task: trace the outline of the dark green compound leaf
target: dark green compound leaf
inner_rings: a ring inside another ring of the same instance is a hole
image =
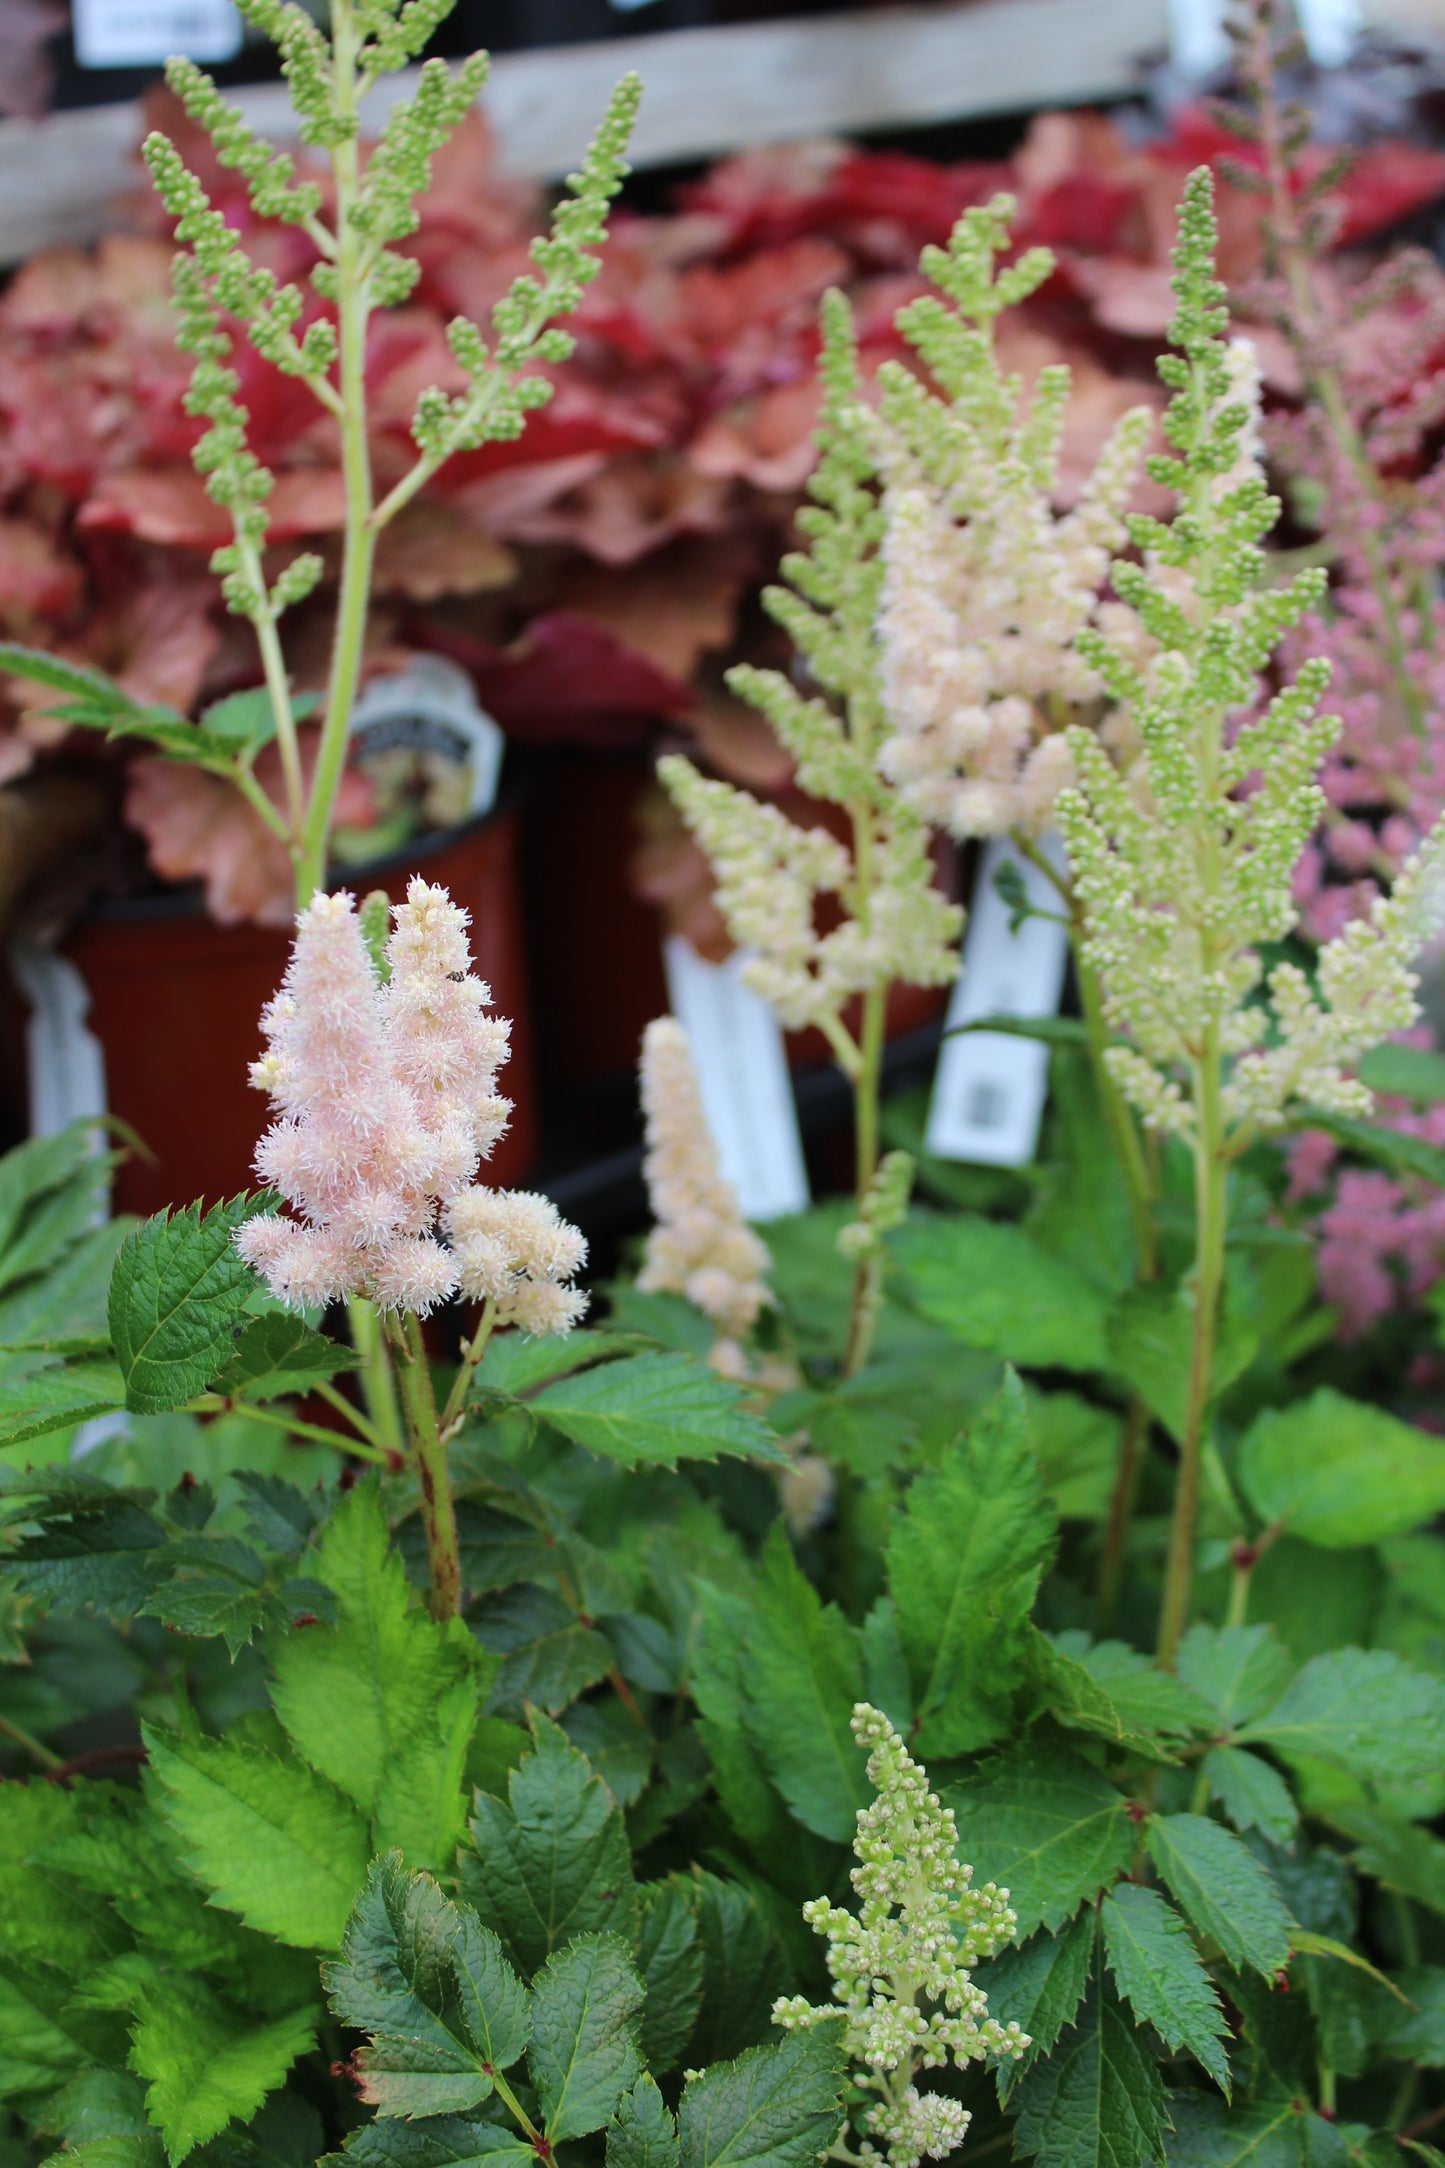
[[[1178,1675],[1161,1670],[1151,1659],[1118,1640],[1089,1642],[1086,1635],[1070,1632],[1054,1637],[1056,1646],[1080,1665],[1106,1694],[1122,1725],[1134,1732],[1178,1741],[1213,1733],[1217,1728],[1214,1710],[1209,1700]]]
[[[347,2136],[344,2152],[323,2155],[319,2168],[388,2168],[536,2168],[537,2154],[511,2121],[492,2120],[480,2115],[433,2115],[414,2122],[382,2117],[362,2125]]]
[[[1233,1730],[1276,1701],[1288,1682],[1294,1665],[1273,1627],[1265,1624],[1219,1628],[1197,1623],[1185,1635],[1178,1653],[1178,1676],[1210,1705],[1223,1724]]]
[[[305,1395],[320,1382],[357,1366],[354,1351],[336,1344],[295,1316],[272,1310],[252,1319],[233,1342],[230,1356],[211,1381],[212,1389],[223,1395],[259,1402],[290,1394]]]
[[[281,1477],[262,1472],[238,1469],[232,1478],[242,1493],[242,1507],[248,1532],[263,1551],[283,1557],[300,1556],[319,1517],[315,1493],[309,1498]]]
[[[977,1749],[1005,1735],[1011,1722],[1013,1689],[1022,1674],[1028,1615],[1053,1546],[1057,1518],[1045,1494],[1029,1427],[1027,1403],[1017,1378],[1012,1377],[936,1470],[918,1477],[893,1523],[888,1546],[889,1579],[918,1714],[917,1751],[926,1758],[946,1757]],[[838,1825],[820,1833],[846,1837],[850,1832]]]
[[[494,1713],[520,1719],[531,1704],[554,1716],[559,1715],[589,1687],[608,1675],[616,1656],[606,1636],[582,1620],[553,1587],[528,1584],[509,1588],[473,1609],[468,1619],[481,1645],[503,1659],[490,1704]]]
[[[864,1758],[850,1730],[851,1711],[862,1695],[863,1677],[858,1634],[835,1605],[825,1606],[793,1558],[781,1521],[767,1541],[748,1628],[741,1672],[748,1733],[772,1781],[799,1822],[820,1836],[845,1843],[853,1837],[857,1812],[871,1797]]]
[[[679,2168],[679,2140],[676,2122],[651,2076],[644,2075],[622,2100],[606,2131],[606,2168]]]
[[[1152,2026],[1173,2053],[1188,2049],[1227,2094],[1231,2083],[1224,2043],[1228,2028],[1214,1987],[1197,1954],[1182,1917],[1154,1890],[1123,1882],[1101,1902],[1100,1919],[1108,1965],[1120,1993],[1141,2021]]]
[[[1160,1734],[1131,1722],[1116,1704],[1108,1687],[1061,1645],[1065,1641],[1085,1644],[1084,1635],[1063,1636],[1056,1642],[1029,1622],[1026,1630],[1027,1674],[1034,1713],[1045,1712],[1066,1729],[1087,1732],[1107,1740],[1111,1745],[1157,1761],[1172,1762],[1178,1758],[1169,1742]]]
[[[774,2044],[750,2049],[732,2062],[711,2067],[687,2081],[679,2108],[680,2168],[803,2168],[827,2151],[841,2127],[844,2056],[841,2024],[828,2019],[814,2028],[792,2033]]]
[[[250,1926],[296,1948],[335,1949],[365,1875],[370,1848],[367,1826],[355,1806],[294,1755],[275,1753],[232,1732],[215,1739],[164,1733],[145,1725],[143,1735],[166,1818],[188,1848],[188,1864],[223,1909],[237,1913]]]
[[[702,2002],[689,2047],[689,2057],[700,2065],[710,2063],[775,2036],[771,2016],[774,1997],[786,1986],[787,1962],[776,1932],[751,1891],[737,1883],[694,1869],[685,1884],[696,1911],[703,1962]]]
[[[724,1456],[760,1458],[781,1463],[787,1458],[768,1429],[744,1406],[739,1389],[703,1363],[680,1354],[646,1352],[586,1370],[548,1385],[529,1402],[533,1412],[576,1444],[628,1468],[645,1465],[675,1468],[681,1459],[714,1460]]]
[[[1372,2040],[1384,2055],[1425,2068],[1445,2069],[1445,1966],[1413,1966],[1390,1976],[1396,1994],[1377,1986],[1369,1993],[1366,2007]]]
[[[532,1997],[532,2037],[527,2059],[549,2144],[554,2145],[604,2127],[641,2072],[637,2034],[645,1992],[624,1943],[613,1934],[582,1934],[554,1953],[534,1979]]]
[[[695,1910],[686,1884],[677,1877],[640,1889],[636,1960],[647,1993],[639,2041],[646,2069],[665,2074],[681,2056],[695,2026],[702,2001],[704,1957]]]
[[[1356,1867],[1380,1880],[1386,1887],[1420,1903],[1440,1915],[1445,1915],[1445,1842],[1416,1825],[1404,1821],[1379,1807],[1353,1805],[1332,1807],[1329,1820],[1357,1846],[1351,1856]]]
[[[1258,1829],[1275,1844],[1288,1844],[1298,1824],[1298,1811],[1288,1786],[1277,1770],[1260,1756],[1242,1747],[1224,1746],[1209,1749],[1201,1766],[1213,1796],[1218,1799],[1232,1825],[1239,1830]]]
[[[116,1261],[109,1298],[109,1326],[124,1384],[126,1406],[136,1412],[161,1412],[177,1408],[203,1391],[233,1353],[232,1329],[255,1285],[254,1275],[233,1246],[235,1228],[276,1201],[266,1193],[237,1197],[204,1213],[199,1203],[177,1213],[153,1217],[127,1238]]]
[[[371,2037],[357,2058],[364,2096],[385,2116],[415,2117],[466,2113],[493,2092],[493,2073],[510,2067],[523,2053],[531,2031],[527,1992],[506,1959],[499,1940],[466,1905],[452,1903],[427,1873],[408,1869],[398,1851],[374,1863],[348,1921],[339,1960],[323,1968],[324,1985],[338,2018]]]
[[[1146,1845],[1161,1878],[1198,1932],[1217,1945],[1232,1965],[1251,1968],[1270,1980],[1289,1961],[1289,1915],[1265,1869],[1241,1840],[1207,1817],[1191,1814],[1151,1817],[1145,1828]]]
[[[155,1584],[158,1555],[167,1538],[165,1528],[150,1509],[154,1503],[153,1491],[108,1485],[75,1469],[46,1469],[29,1475],[0,1470],[0,1498],[16,1501],[5,1508],[5,1521],[23,1531],[5,1554],[6,1577],[20,1591],[65,1610],[88,1606],[119,1619],[135,1615]]]
[[[265,1584],[265,1561],[248,1545],[235,1538],[211,1538],[195,1535],[171,1542],[156,1554],[156,1567],[168,1574],[140,1609],[143,1615],[157,1616],[170,1630],[198,1638],[223,1637],[233,1658],[250,1641],[271,1612],[271,1599]]]
[[[1021,1945],[1013,1945],[974,1969],[974,1984],[988,1995],[988,2015],[1004,2025],[1014,2021],[1030,2038],[1031,2046],[1019,2060],[999,2062],[997,2074],[1000,2099],[1007,2102],[1025,2070],[1053,2047],[1065,2027],[1072,2023],[1088,1984],[1097,1934],[1093,1913],[1082,1911],[1056,1935],[1041,1930]]]
[[[1124,1795],[1090,1764],[1062,1749],[1008,1753],[983,1764],[966,1782],[946,1788],[944,1801],[955,1811],[961,1856],[974,1866],[976,1883],[994,1882],[1009,1889],[1021,1936],[1027,1937],[1039,1926],[1055,1929],[1129,1868],[1136,1842]]]
[[[1238,1735],[1242,1741],[1259,1740],[1281,1753],[1328,1761],[1369,1783],[1435,1776],[1445,1762],[1445,1682],[1415,1669],[1390,1651],[1344,1648],[1316,1657],[1304,1667],[1273,1706]]]
[[[1202,2092],[1174,2095],[1170,2101],[1173,2129],[1163,2152],[1167,2168],[1344,2168],[1351,2156],[1340,2128],[1313,2114],[1302,2097],[1271,2098],[1229,2108],[1216,2096]]]
[[[1095,1977],[1076,2024],[1061,2037],[1052,2054],[1029,2069],[1013,2095],[1018,2113],[1013,2135],[1018,2152],[1036,2159],[1042,2168],[1141,2168],[1142,2163],[1158,2160],[1161,2141],[1169,2119],[1164,2090],[1157,2067],[1131,2017],[1123,2010],[1106,1981]]]
[[[586,1329],[561,1337],[532,1338],[519,1334],[496,1335],[490,1342],[470,1390],[473,1398],[484,1399],[490,1394],[507,1401],[535,1393],[537,1389],[639,1345],[636,1334]]]
[[[458,1868],[460,1889],[501,1940],[509,1958],[526,1979],[577,1934],[609,1930],[630,1943],[638,1930],[637,1901],[625,1823],[617,1803],[583,1756],[550,1721],[533,1715],[534,1748],[510,1774],[507,1801],[479,1794],[470,1824],[471,1848],[462,1851]]]

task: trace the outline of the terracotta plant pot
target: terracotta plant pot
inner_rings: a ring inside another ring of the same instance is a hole
[[[76,929],[61,951],[79,968],[92,998],[88,1023],[104,1051],[109,1108],[130,1123],[155,1156],[155,1165],[133,1155],[117,1170],[115,1208],[143,1214],[203,1197],[212,1202],[255,1184],[251,1161],[266,1105],[248,1083],[248,1065],[262,1051],[257,1018],[284,971],[289,937],[278,928],[219,926],[207,918],[197,898],[177,893],[104,906]],[[495,811],[345,876],[344,885],[359,895],[379,887],[400,901],[413,871],[442,884],[469,913],[477,972],[491,985],[494,1007],[512,1020],[512,1051],[501,1080],[515,1107],[510,1130],[485,1168],[483,1178],[511,1184],[528,1170],[537,1148],[531,1038],[517,881],[518,805],[506,800]]]

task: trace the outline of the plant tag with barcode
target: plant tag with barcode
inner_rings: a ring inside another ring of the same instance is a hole
[[[721,1171],[734,1188],[746,1220],[765,1221],[805,1210],[810,1200],[796,1111],[782,1033],[771,1008],[742,981],[747,952],[735,951],[722,965],[706,961],[683,936],[671,935],[664,941],[664,961],[672,1010],[688,1034],[698,1075],[707,1123],[717,1149]]]
[[[233,0],[72,0],[72,28],[76,63],[85,69],[155,66],[177,53],[206,64],[232,59],[242,48],[242,22]]]
[[[1068,946],[1067,930],[1057,917],[1028,916],[1014,931],[1011,907],[996,885],[1000,867],[1013,866],[1029,904],[1037,911],[1058,912],[1060,898],[1047,877],[1004,840],[994,839],[984,851],[963,945],[960,975],[954,986],[929,1109],[925,1146],[933,1156],[998,1165],[1025,1165],[1034,1157],[1047,1087],[1048,1047],[1027,1037],[962,1029],[990,1016],[1044,1017],[1055,1014],[1062,993]],[[1052,837],[1044,845],[1052,861],[1062,864],[1062,849]]]
[[[351,724],[352,758],[364,770],[386,766],[393,791],[402,780],[401,771],[411,771],[427,793],[427,810],[437,827],[489,812],[496,795],[506,739],[497,722],[479,705],[469,673],[444,657],[424,654],[413,657],[402,672],[375,678],[364,688],[353,708]]]

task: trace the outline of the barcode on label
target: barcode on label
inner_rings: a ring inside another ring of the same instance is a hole
[[[967,1093],[965,1119],[974,1129],[991,1130],[1001,1127],[1007,1118],[1008,1096],[1002,1085],[994,1081],[976,1078]]]
[[[231,59],[241,48],[242,22],[232,0],[73,0],[72,19],[76,59],[81,67],[93,69],[154,65],[177,53],[205,63]]]
[[[1001,1165],[1025,1165],[1034,1154],[1047,1084],[1047,1048],[1027,1036],[968,1030],[988,1017],[1045,1017],[1056,1010],[1063,983],[1067,937],[1057,915],[1057,897],[1045,875],[1002,842],[993,842],[984,853],[964,942],[961,974],[950,1001],[945,1038],[935,1077],[926,1133],[926,1149],[938,1156]],[[1015,932],[1010,909],[995,884],[1000,865],[1010,858],[1034,909],[1051,915],[1027,917]]]

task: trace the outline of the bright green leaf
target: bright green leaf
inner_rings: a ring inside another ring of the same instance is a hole
[[[1000,2061],[998,2072],[1000,2096],[1007,2101],[1025,2069],[1054,2046],[1064,2028],[1072,2023],[1090,1978],[1097,1924],[1092,1911],[1082,1911],[1056,1935],[1040,1930],[1022,1944],[1011,1945],[973,1970],[974,1984],[988,1995],[988,2015],[1004,2025],[1014,2021],[1029,2036],[1031,2047],[1019,2061]]]
[[[1246,1722],[1276,1700],[1288,1682],[1293,1666],[1273,1627],[1263,1624],[1217,1628],[1201,1623],[1189,1628],[1178,1651],[1178,1675],[1212,1707],[1223,1723],[1231,1729]]]
[[[1121,2008],[1106,1982],[1095,1978],[1077,2023],[1062,2036],[1051,2055],[1038,2063],[1022,2078],[1013,2097],[1018,2112],[1013,2135],[1018,2152],[1035,2158],[1042,2168],[1141,2168],[1141,2163],[1158,2159],[1160,2139],[1168,2121],[1164,2091],[1156,2065],[1136,2026]]]
[[[1289,1788],[1277,1770],[1261,1757],[1241,1747],[1223,1746],[1210,1749],[1201,1766],[1212,1792],[1237,1830],[1258,1829],[1275,1844],[1290,1843],[1298,1823],[1298,1812]]]
[[[854,1833],[856,1812],[871,1799],[864,1758],[850,1732],[851,1711],[862,1695],[863,1678],[858,1635],[835,1605],[825,1606],[792,1557],[782,1523],[777,1522],[765,1548],[742,1670],[748,1732],[774,1784],[800,1822],[820,1836],[847,1843]]]
[[[1021,1386],[1013,1377],[936,1470],[918,1477],[894,1520],[888,1543],[889,1581],[917,1709],[917,1751],[926,1759],[954,1756],[993,1742],[1010,1728],[1014,1687],[1021,1676],[1028,1615],[1054,1541],[1055,1514],[1044,1492]],[[846,1835],[841,1827],[823,1833]]]
[[[1283,1753],[1329,1761],[1370,1783],[1434,1776],[1445,1763],[1445,1682],[1414,1669],[1389,1651],[1345,1648],[1314,1658],[1293,1680],[1277,1703],[1239,1734],[1241,1741],[1261,1740]]]
[[[548,1385],[529,1402],[533,1412],[575,1443],[629,1468],[647,1464],[672,1469],[683,1459],[711,1461],[727,1455],[783,1462],[787,1458],[762,1422],[744,1407],[740,1390],[703,1363],[683,1355],[646,1352],[586,1370]]]
[[[964,1215],[918,1219],[891,1241],[908,1294],[921,1313],[971,1347],[992,1352],[1021,1366],[1097,1371],[1109,1367],[1104,1333],[1105,1297],[1099,1285],[1076,1267],[1045,1249],[1018,1225]]]
[[[829,2023],[789,2034],[772,2045],[751,2048],[731,2063],[714,2065],[686,2082],[679,2110],[680,2168],[804,2168],[826,2151],[841,2129],[844,2059],[841,2024]]]
[[[316,2011],[304,2008],[259,2026],[247,2023],[194,1980],[167,1982],[148,1991],[132,2034],[131,2067],[147,2081],[147,2107],[162,2135],[171,2162],[179,2163],[236,2119],[246,2121],[256,2114],[265,2096],[281,2084],[293,2062],[314,2044]]]
[[[1445,1507],[1445,1440],[1430,1435],[1379,1409],[1322,1387],[1307,1400],[1257,1416],[1239,1447],[1238,1480],[1253,1508],[1268,1525],[1281,1525],[1296,1537],[1327,1548],[1354,1549],[1420,1526]]]
[[[189,1865],[225,1909],[237,1913],[250,1926],[296,1948],[330,1950],[339,1943],[353,1901],[365,1878],[370,1847],[365,1823],[353,1805],[300,1760],[245,1741],[234,1731],[215,1739],[164,1734],[148,1726],[143,1731],[151,1768],[162,1789],[164,1814],[189,1849]]]

